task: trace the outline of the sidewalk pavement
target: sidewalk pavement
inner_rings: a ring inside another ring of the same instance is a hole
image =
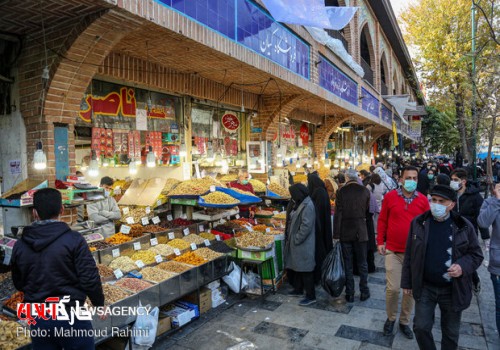
[[[317,291],[317,303],[307,307],[298,306],[299,299],[286,296],[289,289],[286,284],[274,295],[268,295],[264,300],[247,298],[239,299],[231,298],[229,302],[217,309],[212,310],[201,318],[170,336],[158,339],[153,348],[178,350],[195,349],[211,350],[288,349],[313,350],[324,349],[361,350],[392,349],[411,350],[418,349],[416,341],[406,339],[399,331],[396,324],[394,336],[383,337],[382,330],[386,318],[385,305],[385,272],[383,257],[376,255],[377,272],[369,275],[369,283],[371,298],[363,302],[359,301],[359,290],[356,295],[354,304],[346,304],[344,297],[332,299],[318,286]],[[474,297],[471,306],[463,313],[459,345],[461,349],[500,350],[500,338],[496,331],[494,298],[491,281],[486,268],[482,266],[479,271],[482,281],[482,290],[478,298]],[[438,309],[433,333],[439,350],[441,336]]]

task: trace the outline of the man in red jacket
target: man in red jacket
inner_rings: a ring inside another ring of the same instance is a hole
[[[418,169],[412,166],[408,166],[403,169],[400,179],[402,187],[386,194],[383,200],[381,212],[379,216],[377,242],[379,254],[385,255],[386,281],[386,305],[387,319],[384,326],[384,335],[392,335],[398,311],[401,277],[407,238],[411,222],[414,218],[430,209],[427,197],[416,190],[418,178]],[[412,297],[404,294],[402,299],[401,312],[399,320],[399,326],[402,333],[409,339],[413,339],[413,332],[409,326],[410,318],[414,304]]]

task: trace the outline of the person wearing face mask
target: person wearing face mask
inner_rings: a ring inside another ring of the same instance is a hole
[[[432,190],[436,183],[436,181],[435,172],[431,169],[429,169],[427,173],[427,179],[429,186],[429,191],[426,193],[424,194],[429,194]]]
[[[228,187],[237,189],[254,194],[255,192],[252,185],[249,181],[249,175],[248,171],[244,169],[240,169],[237,180],[229,183]],[[254,216],[255,206],[239,206],[239,216],[246,218],[253,218]]]
[[[100,185],[104,190],[104,199],[87,205],[87,212],[90,221],[94,221],[97,227],[101,227],[101,232],[105,238],[115,234],[115,225],[114,221],[121,219],[121,213],[116,201],[111,195],[113,187],[112,188],[114,182],[112,178],[105,176],[100,180]]]
[[[456,200],[456,193],[451,187],[443,185],[436,185],[431,192],[431,205],[430,210],[415,218],[411,223],[406,246],[406,250],[401,281],[401,287],[404,291],[404,295],[413,297],[415,301],[414,332],[420,349],[431,350],[436,349],[432,332],[436,305],[441,309],[441,349],[458,349],[458,344],[462,311],[469,307],[472,297],[472,276],[481,264],[483,257],[474,228],[468,220],[453,210]]]
[[[403,169],[400,180],[403,186],[386,194],[382,203],[382,208],[379,216],[377,242],[379,255],[385,255],[386,281],[386,306],[387,318],[383,330],[385,336],[392,335],[397,315],[399,304],[401,273],[405,254],[406,242],[411,221],[417,216],[429,210],[429,202],[426,196],[417,191],[418,168],[409,166]],[[413,308],[413,299],[408,295],[403,295],[401,306],[401,314],[399,320],[399,328],[407,339],[413,339],[413,334],[409,326],[410,318]]]
[[[430,171],[431,171],[432,163],[428,162],[423,164],[418,177],[417,191],[423,194],[427,195],[429,191],[429,187],[430,185],[427,176]]]

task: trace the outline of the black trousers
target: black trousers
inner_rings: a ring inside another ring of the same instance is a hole
[[[315,291],[314,276],[314,271],[308,272],[299,272],[291,270],[288,270],[287,274],[290,276],[291,271],[291,275],[290,282],[295,291],[300,292],[306,291],[305,292],[308,299],[312,300],[316,299]]]
[[[369,293],[368,283],[367,281],[368,275],[367,252],[367,242],[341,242],[342,251],[345,271],[346,279],[346,295],[354,295],[354,277],[353,272],[354,264],[358,265],[357,266],[360,277],[359,287],[361,293]]]

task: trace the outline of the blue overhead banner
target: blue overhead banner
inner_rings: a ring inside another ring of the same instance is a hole
[[[381,117],[384,122],[391,124],[392,118],[392,111],[384,105],[382,105],[381,108]]]
[[[310,78],[310,46],[288,28],[277,22],[259,6],[250,0],[155,0],[185,15],[274,62],[287,69],[307,79]]]
[[[327,60],[324,56],[320,56],[320,62],[318,66],[318,71],[320,79],[320,86],[354,105],[358,105],[358,94],[357,83],[348,77],[335,66]]]
[[[378,118],[379,116],[379,111],[380,109],[379,104],[379,100],[365,89],[366,88],[362,88],[362,109],[375,116]]]

